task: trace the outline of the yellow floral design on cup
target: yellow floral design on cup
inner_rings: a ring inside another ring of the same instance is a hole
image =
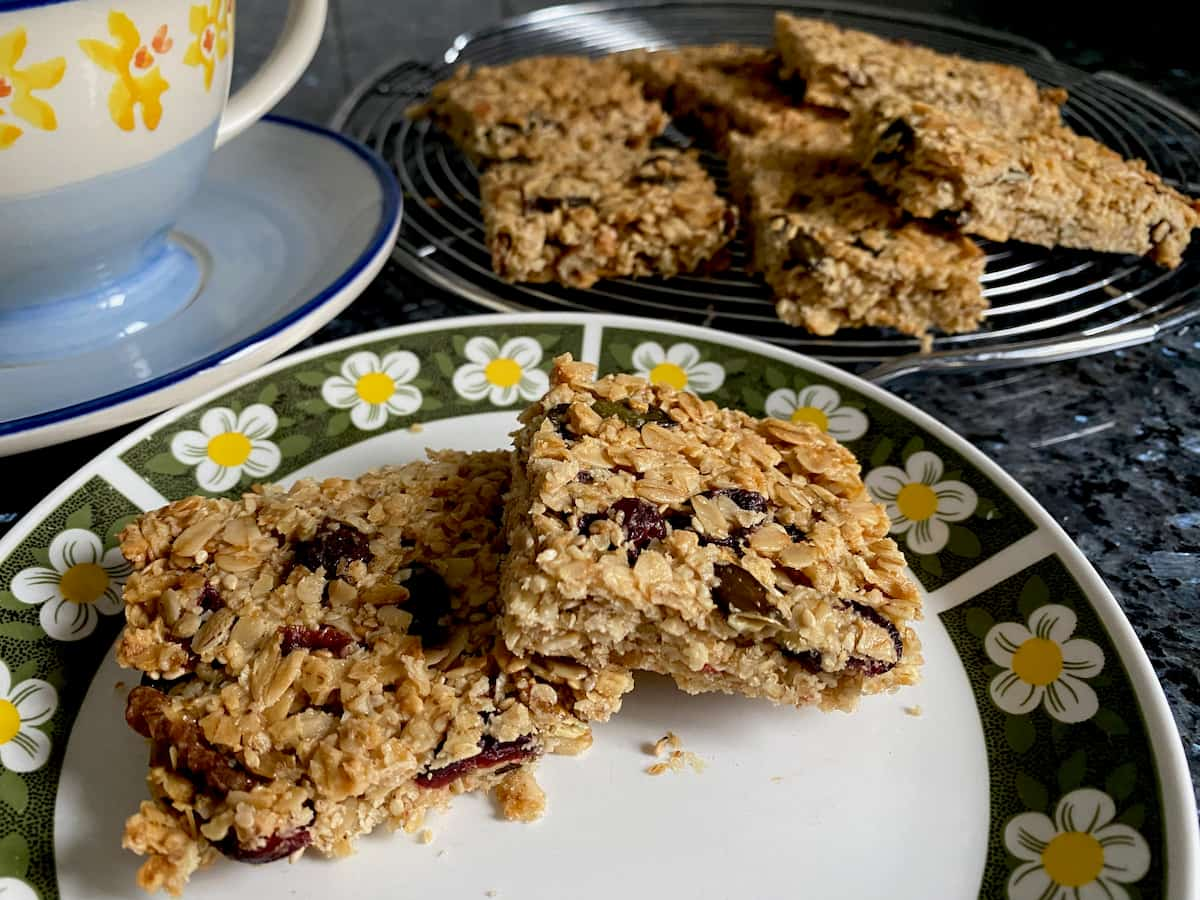
[[[133,131],[136,127],[135,108],[141,106],[144,127],[152,131],[157,128],[163,115],[162,96],[170,87],[156,63],[156,51],[160,53],[170,49],[164,28],[160,28],[149,45],[143,43],[139,30],[124,12],[112,11],[108,18],[109,33],[116,39],[116,44],[110,45],[98,40],[85,39],[79,41],[80,48],[99,68],[117,77],[109,96],[109,110],[114,123],[123,131]]]
[[[24,129],[5,120],[13,116],[30,126],[47,131],[57,130],[57,121],[54,109],[45,101],[32,95],[34,91],[50,90],[59,84],[66,70],[66,60],[62,56],[19,69],[17,65],[26,50],[27,36],[24,28],[17,28],[0,37],[0,150],[9,147],[24,134]]]
[[[194,37],[185,54],[183,61],[186,65],[203,68],[205,89],[211,90],[216,62],[225,58],[229,51],[229,35],[232,0],[212,0],[207,4],[191,6],[189,18],[189,30]]]

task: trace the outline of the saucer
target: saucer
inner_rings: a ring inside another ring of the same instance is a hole
[[[48,361],[0,367],[0,457],[109,429],[189,400],[267,362],[311,335],[353,301],[380,271],[393,246],[401,216],[400,190],[385,163],[364,147],[322,127],[269,116],[214,154],[200,191],[171,236],[200,260],[205,275],[197,296],[170,317],[95,351]]]

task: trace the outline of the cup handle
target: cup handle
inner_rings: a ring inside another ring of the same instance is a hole
[[[321,41],[327,14],[328,0],[291,0],[282,32],[271,54],[253,77],[229,99],[221,119],[215,145],[220,146],[239,134],[267,113],[297,82],[313,58]]]

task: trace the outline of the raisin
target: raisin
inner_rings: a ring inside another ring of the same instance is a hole
[[[911,126],[902,118],[897,118],[880,134],[877,144],[878,149],[871,161],[875,164],[881,164],[896,161],[903,161],[911,152],[915,144],[915,134]]]
[[[552,423],[558,433],[563,437],[568,439],[570,438],[568,413],[570,408],[570,404],[558,404],[547,411],[545,418]]]
[[[327,578],[333,578],[339,563],[357,560],[369,563],[371,556],[368,536],[350,525],[332,520],[325,520],[312,538],[297,545],[295,552],[295,562],[314,572],[323,568]]]
[[[417,563],[409,566],[410,574],[401,584],[408,589],[410,596],[403,604],[403,609],[410,613],[413,618],[408,630],[409,634],[420,637],[426,646],[437,646],[446,642],[449,636],[449,629],[441,620],[451,612],[451,595],[449,587],[439,573],[424,564]]]
[[[589,471],[580,471],[577,475],[575,480],[580,483],[587,484],[592,484],[594,481],[594,477]]]
[[[485,736],[480,743],[480,752],[474,756],[451,763],[441,768],[425,772],[416,777],[415,782],[418,786],[425,788],[438,788],[443,787],[472,771],[491,768],[515,762],[520,763],[535,757],[540,753],[539,748],[532,736],[524,736],[514,741],[506,742],[498,742],[490,736]]]
[[[861,617],[887,631],[892,639],[896,657],[895,661],[887,661],[863,657],[851,657],[847,662],[846,668],[859,671],[868,677],[881,675],[893,669],[901,660],[903,652],[903,641],[898,629],[894,624],[875,609],[852,600],[845,601]]]
[[[609,510],[609,517],[621,524],[624,532],[625,540],[639,550],[656,540],[666,537],[666,522],[656,506],[646,501],[635,498],[623,498],[613,503]]]
[[[789,240],[788,249],[789,258],[786,265],[793,268],[798,267],[811,268],[825,256],[824,250],[819,242],[804,233],[798,233]]]
[[[127,722],[133,730],[154,742],[157,750],[173,747],[174,770],[223,795],[235,790],[248,792],[256,780],[243,770],[238,760],[213,748],[204,737],[198,724],[190,719],[173,720],[166,712],[167,698],[161,691],[140,685],[132,690],[127,700],[125,716]]]
[[[728,564],[719,564],[714,567],[714,573],[719,581],[712,589],[712,597],[719,609],[727,616],[734,612],[744,612],[755,613],[766,616],[772,616],[777,612],[769,601],[767,588],[747,571],[739,566]]]
[[[819,674],[822,670],[822,658],[820,653],[816,650],[794,651],[781,647],[780,649],[784,657],[799,664],[807,671],[812,674]]]
[[[198,600],[200,607],[207,611],[215,611],[221,608],[225,605],[215,585],[211,583],[206,582]]]
[[[655,424],[665,427],[674,427],[678,424],[664,411],[656,407],[651,406],[645,411],[636,411],[629,404],[598,399],[592,405],[592,410],[603,418],[616,417],[627,425],[639,429],[648,424]]]
[[[266,838],[262,847],[255,849],[244,848],[237,841],[236,832],[232,827],[224,839],[213,844],[223,855],[236,861],[251,864],[264,864],[287,858],[297,851],[310,845],[312,838],[308,828],[300,828],[284,833],[274,834]]]
[[[703,496],[714,498],[723,496],[729,498],[735,505],[744,510],[759,513],[766,513],[768,508],[768,502],[765,496],[749,490],[732,489],[719,489],[708,492]]]
[[[352,636],[332,626],[324,626],[318,629],[311,629],[297,624],[281,627],[281,654],[285,656],[298,648],[313,650],[325,649],[331,651],[335,657],[345,657],[353,651],[354,641]]]
[[[798,543],[806,540],[807,536],[805,532],[796,525],[785,525],[784,529],[793,542]]]

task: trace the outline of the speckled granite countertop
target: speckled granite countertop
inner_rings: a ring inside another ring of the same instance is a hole
[[[1200,551],[1200,330],[1192,329],[1154,345],[1078,361],[981,376],[912,377],[896,384],[897,394],[935,415],[989,455],[1023,484],[1067,530],[1106,579],[1139,635],[1162,682],[1182,734],[1195,785],[1200,785]],[[332,0],[327,38],[308,75],[279,108],[281,113],[325,122],[351,86],[382,63],[403,54],[425,59],[435,56],[453,34],[535,6],[531,3],[457,0],[413,0],[391,4],[367,0]],[[1193,109],[1200,108],[1200,72],[1188,69],[1184,29],[1162,29],[1152,9],[1135,18],[1099,16],[1080,3],[1055,4],[1053,21],[1034,3],[910,3],[898,5],[952,14],[1040,41],[1065,61],[1086,69],[1110,68],[1140,79]],[[356,303],[309,342],[314,343],[403,322],[478,311],[391,267]],[[29,474],[11,481],[0,501],[0,535],[64,477],[127,431],[123,429],[6,461],[8,471]],[[238,37],[238,73],[252,71],[270,47],[285,0],[257,0],[243,8]]]

